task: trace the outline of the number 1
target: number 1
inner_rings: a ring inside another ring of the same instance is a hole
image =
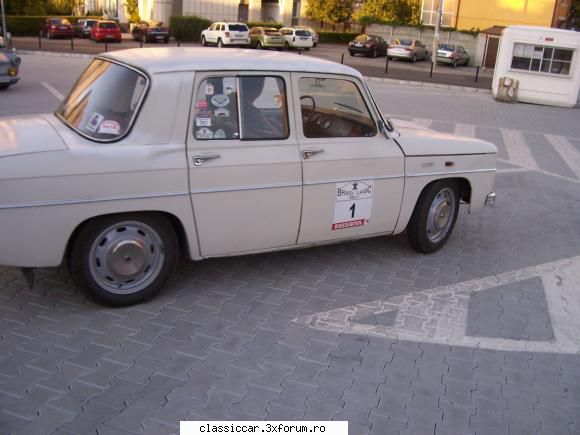
[[[353,203],[351,207],[348,209],[352,211],[351,216],[351,218],[354,218],[355,213],[355,209],[356,203]]]

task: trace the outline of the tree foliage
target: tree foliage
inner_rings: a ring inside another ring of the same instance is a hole
[[[377,23],[388,23],[406,25],[416,25],[420,24],[421,16],[421,4],[420,0],[367,0],[359,10],[354,14],[354,18],[358,21],[364,24]]]
[[[133,23],[137,23],[140,21],[139,10],[139,4],[138,0],[126,0],[124,4],[127,12],[129,16],[129,22]]]
[[[306,11],[308,17],[314,20],[323,22],[340,23],[344,23],[349,22],[353,13],[353,0],[308,0]]]

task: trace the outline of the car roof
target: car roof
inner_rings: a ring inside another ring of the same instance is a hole
[[[144,49],[138,48],[114,51],[101,54],[100,58],[110,59],[131,65],[152,74],[177,71],[222,71],[226,70],[237,71],[272,71],[291,72],[296,71],[318,73],[343,74],[357,77],[362,79],[362,75],[356,70],[348,66],[322,59],[285,52],[269,51],[259,51],[247,49],[225,49],[202,47],[157,47]]]

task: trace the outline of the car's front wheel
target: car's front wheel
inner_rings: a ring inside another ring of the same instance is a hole
[[[168,220],[161,215],[143,214],[132,214],[101,217],[89,222],[82,227],[73,241],[69,253],[69,267],[73,281],[77,286],[98,302],[118,306],[125,306],[141,302],[151,297],[161,289],[173,272],[178,256],[178,242],[174,229]]]
[[[219,48],[223,48],[223,43],[221,39],[221,38],[217,40],[217,47]]]
[[[431,184],[422,192],[416,205],[408,225],[407,230],[409,241],[413,248],[422,253],[430,253],[439,249],[444,245],[451,234],[458,215],[460,197],[459,196],[457,184],[452,180],[441,180]]]
[[[205,47],[206,45],[207,47],[207,42],[205,36],[202,36],[201,39],[201,45]]]

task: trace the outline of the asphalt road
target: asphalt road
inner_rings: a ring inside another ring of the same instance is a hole
[[[580,135],[579,110],[495,102],[489,94],[376,82],[369,83],[383,112],[443,132],[452,132],[485,139],[497,144],[500,158],[496,181],[497,205],[470,216],[463,208],[448,244],[434,255],[420,255],[410,249],[404,235],[303,250],[182,263],[167,288],[151,302],[123,309],[109,309],[92,304],[72,286],[66,268],[40,270],[37,285],[30,291],[17,268],[0,267],[0,434],[178,434],[180,420],[348,420],[350,435],[580,434]],[[23,55],[22,82],[0,93],[0,117],[49,111],[55,109],[89,59]]]
[[[374,59],[358,55],[353,57],[349,55],[346,44],[319,44],[317,47],[302,53],[307,56],[313,56],[347,64],[359,70],[363,75],[370,76],[421,82],[428,82],[486,89],[491,88],[492,71],[478,70],[474,67],[462,66],[455,69],[447,65],[436,65],[432,78],[430,74],[431,63],[427,61],[419,61],[415,64],[400,60],[392,60],[388,62],[388,72],[384,72],[387,70],[386,57],[379,57]],[[14,38],[13,43],[18,50],[32,50],[46,52],[97,54],[106,50],[115,50],[140,47],[145,48],[162,45],[153,43],[143,44],[128,39],[126,34],[121,44],[113,43],[109,44],[99,43],[86,39],[74,39],[71,44],[71,40],[51,40],[28,37]],[[183,43],[182,46],[199,46],[199,44]],[[172,40],[169,45],[176,46],[176,42]]]

